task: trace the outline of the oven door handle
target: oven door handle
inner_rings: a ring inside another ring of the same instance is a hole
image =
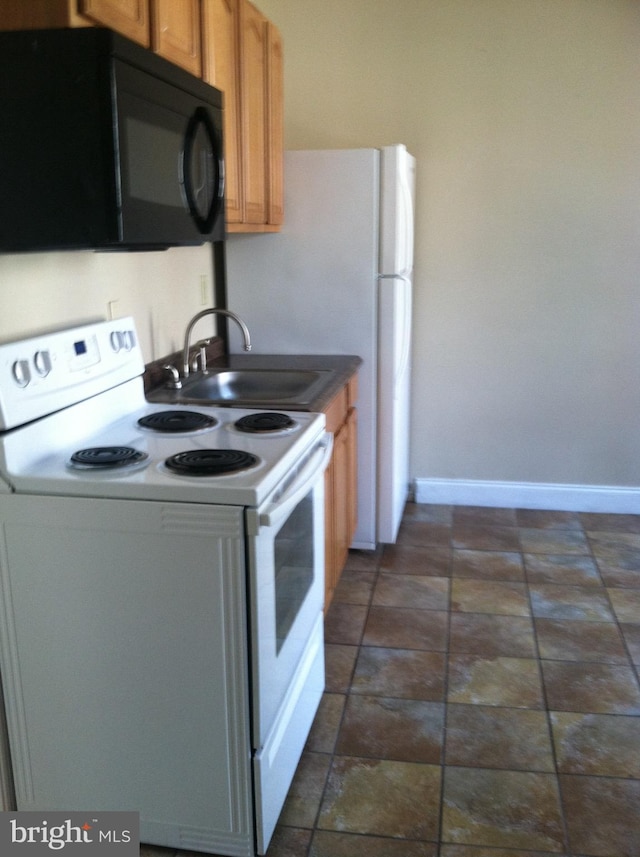
[[[333,448],[333,434],[325,433],[324,437],[318,444],[293,481],[276,501],[268,506],[264,511],[259,513],[259,525],[265,527],[272,527],[276,526],[289,515],[292,510],[308,492],[329,464]]]

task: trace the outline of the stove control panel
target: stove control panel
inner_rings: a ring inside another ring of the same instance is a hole
[[[0,344],[0,430],[5,430],[49,414],[139,376],[144,372],[144,364],[132,317],[128,317],[50,333],[15,342]]]

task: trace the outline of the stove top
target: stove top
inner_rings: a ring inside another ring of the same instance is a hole
[[[127,319],[52,335],[51,340],[0,346],[0,364],[12,367],[8,385],[0,367],[0,430],[0,482],[1,491],[58,496],[76,496],[257,506],[304,461],[324,433],[325,415],[301,412],[295,414],[252,411],[246,409],[149,404],[145,398],[133,322]],[[44,359],[23,359],[20,354],[44,355]],[[128,368],[121,368],[118,353]],[[122,326],[130,335],[120,335]],[[38,375],[37,366],[47,370]]]

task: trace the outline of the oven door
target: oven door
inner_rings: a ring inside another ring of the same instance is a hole
[[[266,850],[300,757],[324,689],[323,614],[324,590],[324,472],[331,455],[333,436],[326,434],[277,497],[260,509],[247,511],[252,669],[252,718],[256,821],[259,854]]]

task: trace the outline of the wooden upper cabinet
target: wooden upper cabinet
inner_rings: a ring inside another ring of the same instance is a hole
[[[243,222],[243,202],[241,165],[239,51],[239,0],[203,0],[202,12],[203,46],[203,79],[224,93],[224,127],[226,221],[228,226]]]
[[[224,95],[224,123],[226,220],[228,232],[261,232],[278,231],[283,221],[283,45],[279,30],[248,0],[27,0],[0,0],[0,30],[62,27],[105,26],[135,41],[221,90]]]
[[[283,48],[279,32],[249,0],[203,0],[203,75],[205,80],[223,91],[225,111],[224,120],[226,172],[226,218],[228,232],[254,232],[277,231],[283,219],[283,132]]]
[[[242,102],[242,136],[244,203],[244,222],[248,224],[266,224],[267,112],[267,20],[252,4],[242,1],[240,9],[241,88]]]
[[[151,47],[155,52],[198,77],[202,75],[201,29],[200,14],[200,0],[152,0],[150,9],[151,19]]]
[[[98,26],[107,27],[136,42],[200,77],[202,72],[200,0],[28,0],[0,0],[0,29],[31,29],[40,28]]]
[[[284,94],[283,90],[284,70],[284,56],[282,38],[277,28],[269,21],[267,28],[268,59],[267,66],[267,85],[268,89],[267,106],[267,224],[282,225],[284,218],[284,167],[283,163],[284,141]]]
[[[146,47],[150,47],[149,10],[149,0],[78,0],[78,11],[85,17],[99,25],[108,27],[137,42]],[[75,3],[69,4],[72,13]]]

